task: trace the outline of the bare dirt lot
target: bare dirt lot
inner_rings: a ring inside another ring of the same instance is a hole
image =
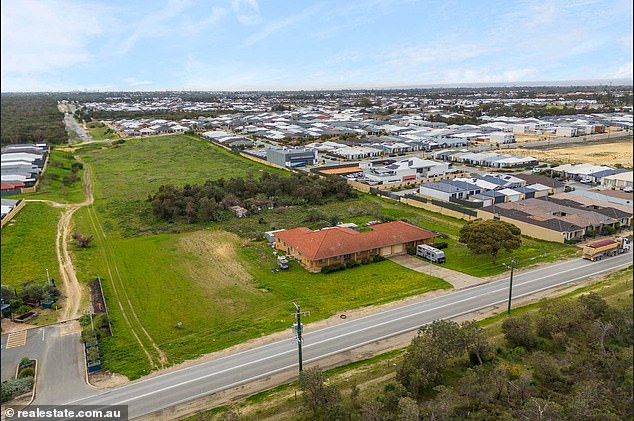
[[[629,168],[632,168],[633,152],[633,143],[631,140],[626,142],[600,143],[588,145],[569,145],[564,147],[537,149],[510,149],[503,151],[506,153],[523,156],[531,156],[541,161],[548,161],[569,163],[587,163],[599,165],[614,165],[619,164]]]

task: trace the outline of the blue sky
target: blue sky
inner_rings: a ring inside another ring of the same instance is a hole
[[[2,91],[111,90],[228,90],[323,89],[419,86],[470,83],[505,83],[607,79],[632,79],[632,0],[544,0],[540,1],[438,0],[328,0],[324,1],[204,0],[103,0],[1,0],[2,36],[1,79]]]

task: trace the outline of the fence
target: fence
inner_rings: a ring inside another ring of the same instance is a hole
[[[0,227],[4,227],[4,225],[16,215],[22,208],[25,204],[25,200],[19,200],[15,207],[8,213],[6,214],[4,218],[2,218],[0,225]]]

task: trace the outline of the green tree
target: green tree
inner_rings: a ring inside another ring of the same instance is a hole
[[[465,244],[474,254],[491,254],[494,264],[499,251],[503,249],[507,251],[511,251],[520,247],[521,243],[521,230],[514,225],[500,220],[490,219],[492,220],[476,220],[465,225],[461,228],[459,241]]]
[[[536,342],[536,338],[531,319],[529,315],[524,315],[520,317],[507,317],[502,324],[502,331],[504,334],[505,338],[512,347],[523,347],[526,349],[530,349],[534,347]]]
[[[301,389],[303,393],[304,404],[311,410],[315,419],[321,413],[325,412],[334,407],[340,402],[341,398],[339,390],[334,385],[327,385],[322,371],[318,367],[314,367],[301,372],[299,380]]]

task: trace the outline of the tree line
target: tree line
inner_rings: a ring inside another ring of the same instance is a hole
[[[60,144],[68,142],[68,137],[63,120],[63,115],[57,108],[57,98],[51,94],[31,94],[3,93],[1,97],[1,145],[25,143],[37,143]]]
[[[183,221],[191,223],[225,220],[228,216],[228,208],[238,205],[245,208],[251,213],[259,213],[262,209],[295,205],[319,205],[331,200],[343,201],[358,196],[345,180],[337,176],[322,177],[300,173],[295,173],[290,176],[283,176],[265,171],[259,178],[250,177],[210,180],[201,185],[186,185],[182,187],[171,185],[161,185],[156,194],[148,196],[154,215],[160,219],[170,221]]]
[[[421,328],[395,369],[395,381],[386,384],[378,397],[360,396],[359,387],[353,386],[345,396],[339,384],[330,382],[319,368],[308,369],[299,376],[305,410],[310,413],[302,419],[321,420],[485,420],[615,420],[632,419],[632,302],[613,307],[595,292],[574,299],[542,300],[537,313],[505,318],[502,325],[503,341],[496,346],[477,322],[436,321]]]

